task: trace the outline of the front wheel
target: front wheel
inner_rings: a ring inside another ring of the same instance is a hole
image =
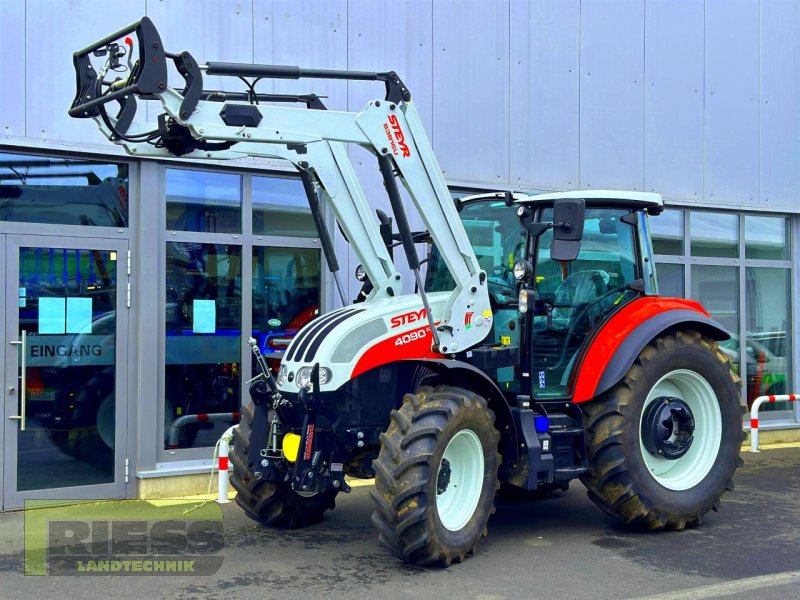
[[[488,519],[493,512],[500,456],[497,450],[500,436],[494,427],[494,416],[485,399],[465,389],[447,386],[423,387],[414,394],[407,394],[400,409],[392,411],[390,425],[381,436],[381,450],[373,465],[375,472],[375,488],[371,495],[376,505],[372,520],[379,532],[379,540],[395,555],[412,564],[447,566],[473,554],[481,537],[486,536]]]
[[[742,463],[739,455],[743,437],[742,418],[738,377],[731,371],[729,359],[719,350],[716,342],[695,331],[680,331],[658,337],[644,348],[621,382],[598,398],[582,405],[590,470],[582,479],[592,500],[611,516],[630,524],[638,524],[650,529],[682,529],[688,525],[698,525],[709,510],[716,510],[725,491],[733,489],[733,473]]]

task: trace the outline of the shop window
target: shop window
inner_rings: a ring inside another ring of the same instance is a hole
[[[651,234],[654,252],[656,254],[671,255],[684,255],[684,215],[683,211],[677,210],[665,210],[662,214],[650,218],[648,222]]]
[[[656,268],[659,294],[666,297],[681,298],[685,296],[684,275],[684,266],[680,264],[666,263],[657,263]]]
[[[129,210],[128,165],[75,159],[0,153],[0,221],[107,227],[127,227]]]
[[[253,234],[258,235],[290,236],[299,237],[317,237],[317,233],[300,179],[280,177],[252,177],[253,226]]]
[[[166,243],[166,329],[165,354],[165,448],[209,447],[214,445],[226,428],[238,421],[233,415],[240,407],[241,319],[241,246],[192,242]],[[199,415],[213,415],[208,419]]]
[[[166,230],[176,231],[221,233],[241,233],[242,196],[240,175],[180,169],[166,169],[166,194],[167,198],[166,217]]]
[[[690,217],[691,255],[702,257],[739,258],[739,240],[738,215],[729,213],[701,212],[692,211]]]
[[[745,255],[747,259],[772,260],[789,260],[790,250],[787,240],[789,239],[789,220],[782,217],[775,217],[748,215],[745,218]]]
[[[255,247],[253,251],[252,276],[253,299],[252,308],[253,335],[271,366],[277,370],[281,356],[299,329],[320,314],[320,253],[318,249],[303,248]]]
[[[748,407],[759,395],[788,394],[787,380],[790,372],[791,340],[787,344],[787,335],[790,330],[788,321],[790,312],[790,281],[788,269],[755,267],[746,269],[746,333],[747,395]],[[790,404],[784,402],[764,405],[761,410],[768,411],[792,410]]]
[[[721,344],[721,348],[732,360],[735,372],[741,376],[739,342],[739,271],[737,267],[700,265],[694,265],[692,269],[692,275],[691,298],[700,302],[713,318],[730,332],[732,337]]]

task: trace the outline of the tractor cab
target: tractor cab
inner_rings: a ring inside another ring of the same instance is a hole
[[[568,399],[571,395],[571,376],[582,349],[599,325],[634,298],[658,293],[646,215],[662,212],[663,205],[659,194],[613,191],[579,191],[563,193],[534,195],[494,193],[467,197],[459,200],[459,215],[481,266],[486,272],[494,319],[488,344],[496,347],[519,346],[519,359],[516,364],[497,368],[496,381],[503,391],[528,395],[536,401]],[[430,256],[427,280],[428,291],[451,289],[452,280],[434,247]]]

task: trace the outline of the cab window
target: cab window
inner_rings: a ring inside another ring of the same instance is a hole
[[[586,212],[584,231],[578,258],[571,262],[561,262],[550,259],[550,249],[553,239],[552,230],[545,232],[538,240],[535,270],[535,306],[533,320],[533,331],[534,395],[539,398],[566,396],[568,380],[576,357],[588,335],[606,313],[635,293],[627,287],[638,277],[634,227],[621,220],[630,211],[621,209],[589,208]],[[541,221],[553,221],[553,209],[544,209]]]

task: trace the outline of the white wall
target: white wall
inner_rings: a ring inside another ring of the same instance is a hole
[[[800,192],[800,2],[791,0],[210,0],[3,0],[0,4],[0,42],[3,58],[0,70],[0,142],[40,146],[109,148],[92,124],[65,115],[75,90],[70,52],[146,14],[154,19],[168,50],[190,50],[198,60],[260,61],[329,68],[396,69],[410,86],[449,182],[488,188],[495,186],[523,189],[628,188],[660,191],[668,200],[706,205],[798,211]],[[277,82],[272,89],[312,91],[327,95],[329,107],[356,110],[381,87],[356,82]],[[368,194],[379,207],[385,205],[384,194],[368,156],[353,151],[355,167],[368,179]]]

